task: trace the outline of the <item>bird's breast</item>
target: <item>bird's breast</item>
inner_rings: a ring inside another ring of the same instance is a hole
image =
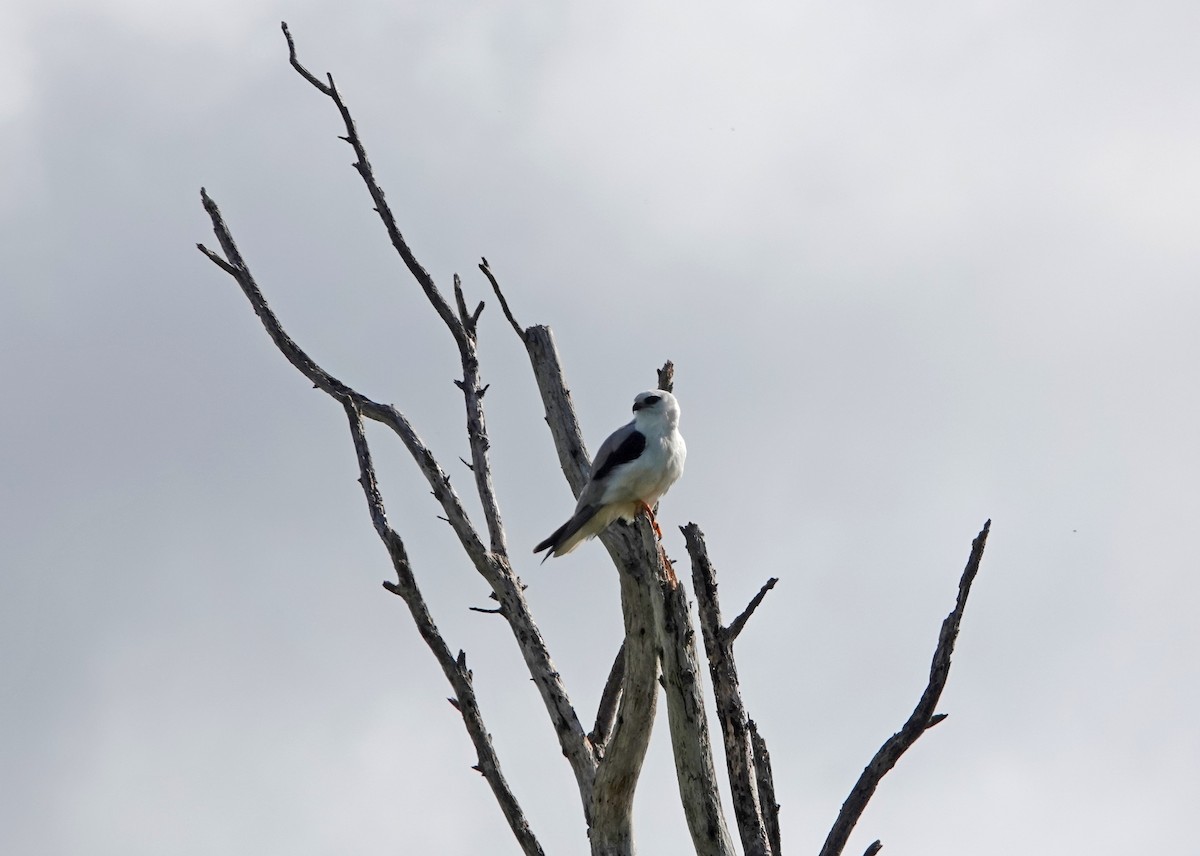
[[[686,451],[682,438],[677,433],[649,441],[641,456],[615,472],[605,492],[603,504],[641,501],[652,506],[682,474]]]

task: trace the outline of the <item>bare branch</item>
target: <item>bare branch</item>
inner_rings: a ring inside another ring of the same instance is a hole
[[[227,273],[233,276],[237,277],[237,271],[222,257],[217,253],[209,249],[202,243],[197,243],[197,248],[215,264]],[[200,192],[205,193],[203,187]]]
[[[224,254],[225,260],[201,244],[196,245],[206,256],[237,281],[269,336],[286,359],[317,387],[340,401],[349,398],[358,399],[357,404],[364,415],[384,421],[375,413],[384,406],[372,402],[326,372],[311,359],[285,332],[267,303],[238,249],[230,231],[215,201],[201,188],[202,203],[211,220],[215,234]]]
[[[315,87],[328,96],[332,96],[332,89],[317,78],[300,63],[298,59],[293,38],[286,22],[281,22],[281,27],[286,39],[288,45],[290,65]]]
[[[747,724],[750,733],[760,805],[773,856],[781,856],[781,840],[779,820],[780,805],[776,802],[776,794],[770,757],[765,741],[759,733],[756,724],[752,719]]]
[[[589,477],[591,462],[576,415],[570,391],[566,385],[553,334],[549,327],[539,325],[528,328],[522,335],[545,409],[545,419],[550,429],[561,467],[574,495],[578,497]]]
[[[716,781],[700,683],[697,679],[698,657],[684,590],[675,579],[669,559],[659,546],[647,520],[639,517],[634,525],[613,525],[599,535],[620,573],[623,611],[626,623],[626,665],[617,725],[597,772],[592,837],[593,854],[619,851],[628,842],[616,835],[610,852],[596,836],[627,828],[633,790],[652,728],[653,705],[646,706],[644,699],[653,699],[657,662],[656,642],[660,652],[677,775],[685,814],[696,851],[702,856],[730,856],[736,852],[724,821]],[[577,497],[590,474],[590,462],[551,330],[541,325],[522,331],[514,325],[527,350],[546,411],[546,417],[564,475]],[[601,822],[600,808],[607,812]]]
[[[771,577],[750,602],[746,608],[723,632],[727,643],[732,644],[740,634],[748,621],[765,597],[766,593],[778,583],[778,578]]]
[[[341,115],[347,134],[342,138],[355,150],[356,162],[352,165],[360,175],[366,187],[393,246],[430,301],[434,308],[460,344],[466,337],[465,330],[440,292],[429,273],[418,261],[408,245],[399,228],[382,189],[376,180],[368,157],[350,112],[341,97],[330,74],[328,86],[321,83],[299,63],[293,39],[285,24],[283,30],[289,46],[289,55],[292,66],[310,83],[333,101]]]
[[[874,856],[881,850],[883,845],[880,840],[876,840],[869,845],[863,856]]]
[[[472,461],[471,468],[489,532],[489,538],[492,554],[503,557],[507,556],[506,537],[493,481],[489,455],[490,441],[488,437],[482,399],[488,387],[481,385],[475,341],[472,334],[462,350],[463,383],[462,388],[466,410],[467,431]],[[465,325],[471,323],[469,318],[464,320]]]
[[[625,630],[624,660],[618,710],[611,736],[604,743],[604,750],[598,766],[589,821],[589,834],[593,855],[632,853],[631,815],[634,790],[650,739],[658,692],[658,650],[660,644],[654,602],[661,599],[657,593],[660,565],[655,537],[647,521],[640,519],[634,525],[616,524],[599,535],[618,569]],[[576,497],[590,476],[590,461],[550,328],[538,325],[522,332],[508,311],[507,316],[525,345],[546,412],[546,419],[564,474]]]
[[[462,385],[467,413],[467,426],[472,455],[472,468],[489,529],[490,553],[481,545],[446,477],[423,444],[416,449],[409,438],[403,437],[424,471],[473,563],[495,590],[548,709],[564,751],[576,774],[585,808],[589,804],[595,764],[585,736],[541,636],[530,615],[519,582],[508,563],[504,532],[492,483],[487,437],[481,401],[485,387],[481,386],[474,344],[464,321],[458,318],[407,244],[374,174],[355,124],[330,74],[328,87],[322,84],[299,63],[292,37],[284,25],[292,66],[311,84],[335,103],[347,132],[343,139],[350,144],[356,155],[355,167],[366,187],[393,246],[453,336],[460,352],[464,375]],[[363,414],[393,424],[392,415],[399,416],[392,407],[382,411],[356,399]]]
[[[455,293],[459,310],[457,314],[442,295],[428,271],[419,263],[400,230],[382,189],[377,180],[349,109],[341,97],[330,74],[328,87],[323,85],[299,63],[291,34],[284,25],[283,29],[288,43],[291,64],[305,79],[333,101],[339,112],[346,130],[345,141],[350,144],[356,155],[354,166],[364,183],[393,246],[451,334],[459,350],[464,374],[462,385],[467,413],[467,427],[476,485],[484,511],[492,553],[507,554],[504,531],[493,484],[488,452],[489,444],[481,401],[482,393],[471,315],[466,310],[460,284],[455,276]]]
[[[407,420],[395,407],[375,402],[336,379],[319,366],[286,334],[253,279],[215,202],[202,189],[202,198],[228,262],[228,271],[239,284],[267,332],[282,354],[313,384],[341,402],[351,401],[362,415],[385,424],[398,435],[418,465],[472,563],[493,589],[545,704],[562,749],[576,775],[585,812],[590,804],[596,764],[584,731],[523,594],[522,587],[505,555],[490,552],[480,539],[447,475]]]
[[[691,560],[693,584],[696,592],[700,622],[725,749],[726,766],[731,789],[733,807],[746,856],[771,856],[771,848],[760,802],[754,752],[745,709],[741,696],[737,668],[731,651],[732,639],[722,627],[715,571],[709,559],[703,534],[695,523],[681,527]],[[759,600],[774,581],[760,591]],[[742,615],[747,618],[753,605]]]
[[[851,832],[884,775],[895,765],[899,758],[933,723],[935,709],[948,677],[952,654],[970,589],[979,568],[991,523],[989,519],[973,542],[971,553],[959,583],[958,594],[955,607],[943,622],[937,647],[932,660],[929,681],[913,712],[902,728],[885,742],[862,773],[845,802],[820,852],[820,856],[840,856]]]
[[[616,655],[600,699],[594,728],[589,735],[589,740],[598,750],[602,750],[611,733],[616,717],[624,675],[626,651],[626,643],[623,641]]]
[[[660,546],[661,568],[658,579],[659,591],[654,606],[662,653],[662,671],[667,700],[668,716],[681,799],[697,856],[731,856],[737,852],[724,820],[703,698],[699,658],[684,587],[668,575],[669,561]]]
[[[499,766],[499,761],[484,722],[473,687],[472,676],[465,663],[465,655],[452,656],[429,611],[414,577],[402,539],[388,523],[360,416],[352,401],[344,399],[343,404],[348,418],[359,467],[361,484],[375,530],[387,549],[397,575],[397,583],[385,583],[386,587],[405,601],[420,634],[435,657],[455,692],[455,698],[450,702],[460,711],[465,726],[478,754],[478,763],[475,767],[486,779],[524,853],[528,856],[543,856],[543,852]]]
[[[202,202],[211,219],[215,233],[228,261],[222,268],[236,280],[272,340],[286,359],[317,387],[341,402],[351,400],[362,415],[385,424],[398,435],[422,471],[464,548],[477,566],[487,560],[487,551],[471,523],[461,502],[450,484],[450,477],[443,471],[407,419],[394,407],[373,401],[331,375],[308,356],[286,332],[271,309],[249,270],[215,201],[202,189]],[[210,259],[219,263],[215,253],[203,250]]]
[[[501,290],[497,280],[491,270],[488,262],[486,258],[482,258],[478,267],[482,271],[489,281],[500,303],[503,313],[518,336],[525,340],[525,332],[515,319],[511,310]]]
[[[466,325],[469,315],[465,303],[465,299],[463,294],[461,280],[458,274],[454,273],[452,278],[454,295],[457,309],[460,320]],[[470,335],[470,329],[466,330]]]

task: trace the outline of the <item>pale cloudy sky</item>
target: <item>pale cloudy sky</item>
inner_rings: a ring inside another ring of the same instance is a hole
[[[392,253],[355,174],[332,106],[289,69],[278,21],[288,19],[309,68],[334,71],[412,246],[444,288],[461,272],[471,299],[489,298],[474,263],[487,255],[522,322],[553,325],[593,449],[667,357],[676,361],[689,471],[662,505],[669,552],[685,558],[677,525],[693,519],[705,529],[731,614],[772,574],[782,579],[738,644],[746,702],[773,750],[787,853],[815,852],[860,769],[914,705],[971,539],[989,516],[995,525],[941,709],[950,714],[886,778],[847,852],[881,837],[889,854],[1187,852],[1199,799],[1197,566],[1200,217],[1200,7],[1193,3],[379,3],[179,3],[10,0],[0,11],[0,364],[7,401],[0,436],[0,852],[47,855],[516,853],[437,670],[397,600],[381,589],[390,567],[365,514],[343,414],[277,355],[234,284],[193,249],[212,237],[197,192],[209,188],[287,329],[332,373],[407,412],[449,469],[465,451],[453,345]],[[502,507],[534,608],[582,717],[591,718],[621,628],[614,573],[598,544],[540,568],[525,552],[570,510],[520,344],[489,305],[481,341]],[[575,785],[505,627],[466,608],[487,599],[410,463],[385,433],[372,431],[386,499],[450,646],[466,649],[505,769],[548,853],[587,853]],[[636,822],[642,853],[688,852],[663,727],[658,730],[639,791]]]

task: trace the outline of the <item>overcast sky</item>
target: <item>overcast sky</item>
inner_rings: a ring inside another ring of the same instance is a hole
[[[615,573],[599,543],[539,567],[528,551],[571,510],[523,351],[474,266],[487,256],[521,323],[553,326],[591,448],[621,423],[664,359],[675,360],[689,468],[661,506],[668,552],[686,558],[677,525],[694,520],[706,531],[727,613],[736,613],[770,575],[781,579],[737,644],[745,701],[772,749],[786,853],[815,853],[862,766],[913,709],[974,534],[995,521],[940,710],[949,714],[885,779],[846,852],[882,838],[887,854],[1172,853],[1194,846],[1200,748],[1197,599],[1200,151],[1200,6],[1193,2],[638,3],[310,2],[9,0],[0,14],[0,280],[0,852],[54,856],[517,853],[438,671],[399,601],[379,587],[391,568],[366,515],[343,413],[277,354],[235,284],[193,248],[213,239],[197,193],[207,186],[286,329],[331,373],[406,412],[466,493],[459,369],[453,343],[390,248],[351,163],[334,107],[289,69],[278,21],[287,19],[310,69],[334,72],[408,240],[443,288],[460,272],[470,301],[489,300],[480,331],[496,477],[518,571],[581,717],[590,721],[622,630]],[[371,429],[386,501],[449,645],[465,649],[504,769],[548,853],[587,853],[574,781],[504,622],[466,609],[486,603],[487,588],[456,547],[415,467],[390,435]],[[638,793],[634,825],[643,854],[689,852],[662,721]]]

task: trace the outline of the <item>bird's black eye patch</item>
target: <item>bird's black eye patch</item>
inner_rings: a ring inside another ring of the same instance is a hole
[[[657,395],[650,395],[634,403],[633,410],[635,411],[652,406],[662,400],[662,397]]]

